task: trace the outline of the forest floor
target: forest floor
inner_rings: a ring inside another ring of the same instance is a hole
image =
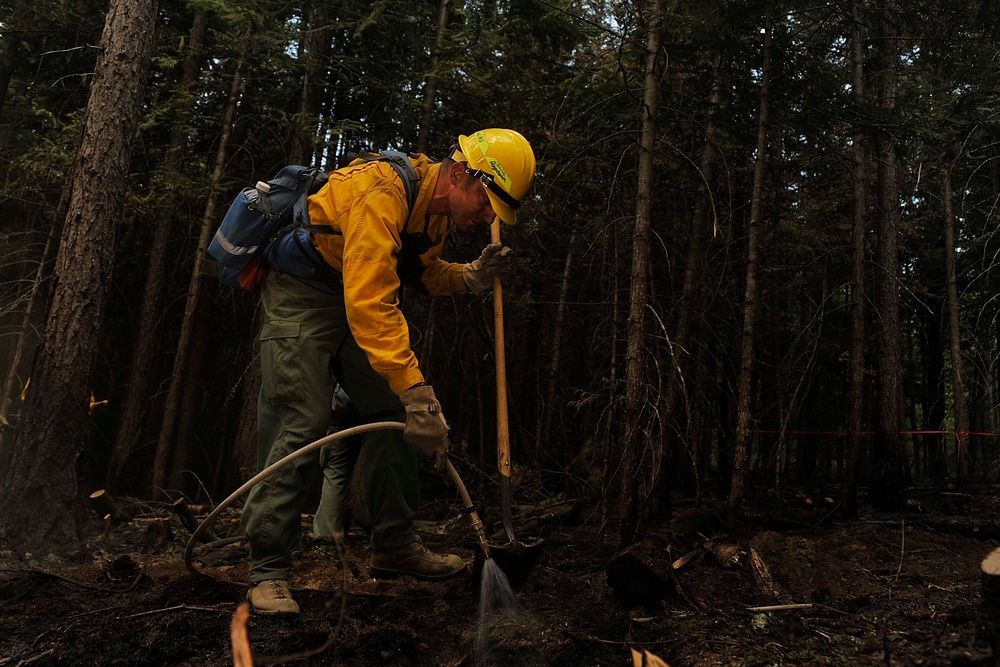
[[[472,572],[447,582],[376,581],[366,576],[368,552],[364,535],[356,532],[342,554],[331,544],[306,539],[297,555],[292,586],[304,613],[295,621],[251,617],[246,625],[256,665],[288,659],[297,665],[555,666],[632,665],[632,650],[649,652],[674,667],[705,665],[996,665],[990,648],[974,642],[980,603],[980,563],[999,543],[994,529],[977,538],[976,521],[992,522],[1000,506],[995,488],[967,494],[923,492],[906,515],[841,523],[830,499],[812,505],[827,508],[810,510],[802,498],[773,504],[765,514],[758,504],[737,543],[741,548],[728,566],[705,552],[674,571],[668,585],[645,602],[629,603],[610,585],[605,566],[616,556],[617,534],[587,520],[594,510],[564,512],[549,498],[546,507],[517,505],[515,533],[525,543],[545,534],[540,558],[519,595],[517,612],[480,615]],[[87,528],[86,548],[73,560],[28,564],[7,548],[0,559],[0,666],[233,665],[230,625],[246,591],[246,551],[241,543],[193,551],[197,575],[186,570],[183,555],[190,533],[163,507],[106,531],[96,518]],[[458,553],[472,563],[474,540],[453,497],[423,503],[418,527],[429,547]],[[213,527],[219,533],[238,529],[238,512],[226,510]],[[747,608],[783,604],[800,606],[776,611],[754,611]],[[160,533],[158,518],[170,518],[171,534]],[[773,579],[763,586],[760,573],[768,571]],[[665,564],[680,555],[663,553]],[[303,515],[306,536],[311,517]]]

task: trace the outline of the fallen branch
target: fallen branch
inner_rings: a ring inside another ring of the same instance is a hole
[[[44,658],[51,656],[55,651],[54,647],[47,650],[30,658],[22,660],[18,663],[16,667],[20,667],[34,663]]]
[[[761,592],[770,597],[780,600],[784,598],[784,594],[774,580],[767,565],[761,557],[758,551],[751,545],[749,554],[754,581]]]
[[[675,560],[672,564],[672,569],[676,570],[681,568],[699,556],[703,552],[703,548],[698,548]]]
[[[790,610],[807,609],[813,606],[811,603],[805,603],[801,604],[796,604],[774,605],[768,606],[746,607],[747,611],[760,612],[768,612]]]

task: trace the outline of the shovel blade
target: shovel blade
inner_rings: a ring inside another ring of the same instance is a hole
[[[505,545],[490,545],[490,551],[491,557],[506,576],[513,592],[517,593],[521,590],[527,581],[540,556],[544,540],[539,540],[527,546],[521,542],[513,541]],[[485,561],[485,557],[481,549],[476,551],[473,566],[474,595],[478,601],[480,593],[482,580],[482,572]]]

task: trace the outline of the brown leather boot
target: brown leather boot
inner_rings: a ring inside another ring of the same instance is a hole
[[[278,617],[286,617],[291,618],[299,616],[300,612],[299,606],[293,599],[289,589],[287,580],[277,579],[260,582],[248,591],[247,598],[256,614]]]
[[[432,581],[441,581],[455,577],[463,573],[467,566],[459,556],[448,554],[439,555],[427,549],[417,540],[407,545],[389,550],[373,550],[369,570],[370,576],[374,578],[393,578],[408,575],[421,580]]]

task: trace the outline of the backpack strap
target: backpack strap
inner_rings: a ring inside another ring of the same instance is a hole
[[[379,159],[388,162],[398,173],[403,183],[407,198],[409,212],[413,210],[419,191],[421,179],[417,175],[413,167],[406,154],[400,151],[394,150],[385,150],[378,154],[374,159]]]

